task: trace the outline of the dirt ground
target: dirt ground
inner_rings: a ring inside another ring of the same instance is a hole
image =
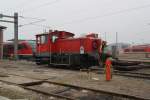
[[[121,93],[131,95],[148,99],[150,99],[150,94],[149,96],[150,90],[150,80],[138,79],[120,76],[113,75],[113,79],[109,82],[105,81],[105,75],[103,74],[98,74],[90,72],[91,73],[82,72],[75,70],[71,70],[55,68],[52,68],[45,65],[39,66],[35,65],[34,62],[20,61],[15,61],[3,60],[5,61],[0,61],[0,80],[3,81],[7,81],[13,83],[21,84],[31,82],[35,82],[41,80],[46,80],[56,82],[66,83],[84,87],[96,89],[101,90],[106,90],[110,92]],[[40,94],[34,93],[36,92],[26,90],[17,86],[8,84],[1,82],[0,83],[0,95],[11,99],[15,99],[40,100],[58,100],[58,97],[57,99],[53,97],[47,97]],[[150,73],[150,69],[142,69],[139,71],[143,72]],[[107,100],[116,100],[111,98]]]

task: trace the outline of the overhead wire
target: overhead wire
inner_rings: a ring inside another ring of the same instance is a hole
[[[44,4],[39,5],[39,7],[51,5],[51,4],[61,1],[59,0],[55,0],[52,2],[48,2]]]
[[[18,26],[21,27],[29,25],[32,25],[46,28],[51,28],[49,26],[43,25],[39,25],[35,24],[38,23],[46,20],[44,19],[37,18],[31,17],[18,16],[23,19],[31,19],[38,20],[40,21],[36,21],[25,24],[21,25]],[[44,7],[50,5],[59,1],[61,0],[55,0],[52,2],[53,1],[45,3],[37,6],[33,8],[32,9],[32,10],[35,9],[42,7]],[[30,10],[29,8],[28,10]]]
[[[47,20],[37,20],[39,21],[34,21],[26,24],[18,25],[18,27],[24,27],[22,26],[32,25],[36,23],[39,23]]]
[[[150,7],[150,4],[146,5],[145,5],[137,7],[126,9],[114,12],[110,13],[109,13],[102,15],[97,16],[89,17],[82,19],[72,21],[64,23],[64,26],[66,24],[79,23],[90,20],[98,19],[103,17],[112,16],[118,14],[132,11],[145,8]],[[41,27],[49,28],[49,26],[39,25],[35,24],[38,23],[44,20],[45,19],[42,19],[30,17],[18,16],[25,19],[35,19],[40,21],[31,22],[23,25],[20,25],[20,27],[28,25],[33,25]]]
[[[36,6],[28,9],[26,9],[22,11],[19,12],[22,13],[20,12],[24,13],[29,12],[35,10],[39,9],[39,8],[51,5],[59,2],[60,1],[62,0],[55,0],[53,1],[52,1],[42,4]]]
[[[14,7],[13,8],[9,8],[6,10],[4,11],[7,12],[11,11],[12,13],[12,11],[15,12],[13,11],[18,12],[17,10],[23,8],[23,7],[32,3],[35,1],[38,1],[36,0],[27,0],[20,2],[16,2],[19,4],[14,5]],[[21,0],[19,0],[19,1],[20,1]]]
[[[26,11],[26,9],[22,11],[18,11],[17,9],[19,9],[19,10],[28,5],[35,2],[36,1],[38,0],[26,0],[28,1],[24,1],[16,5],[15,8],[11,9],[13,8],[10,9],[10,8],[4,12],[9,12],[9,9],[14,11],[17,12],[22,13],[26,12],[30,12],[31,11],[39,8],[42,7],[47,6],[58,2],[61,0],[56,0],[52,1],[42,4],[36,6],[29,9],[28,10],[29,6],[27,9]],[[20,9],[20,7],[21,7],[21,8]]]
[[[19,16],[17,17],[27,20],[25,19],[35,20],[37,21],[33,21],[25,24],[19,25],[17,26],[20,27],[31,25],[36,25],[36,23],[39,23],[47,20],[45,19],[34,17],[27,17],[23,16]]]
[[[36,20],[46,20],[44,19],[34,17],[30,17],[22,16],[17,16],[23,19],[27,19]]]
[[[137,10],[146,8],[150,7],[150,4],[146,5],[145,5],[132,8],[121,10],[114,12],[109,13],[102,15],[95,16],[83,18],[81,19],[71,21],[64,23],[64,25],[68,24],[79,23],[84,22],[89,20],[93,20],[105,17],[110,16],[111,16],[123,13]]]
[[[32,24],[32,25],[40,27],[46,28],[50,29],[51,27],[50,26],[42,25]]]
[[[90,20],[93,20],[98,19],[104,17],[111,16],[119,14],[128,12],[137,10],[150,7],[150,4],[146,5],[145,5],[132,8],[125,9],[114,12],[109,13],[102,15],[94,16],[81,19],[77,20],[75,20],[64,23],[64,25],[68,24],[79,23]],[[46,27],[48,26],[40,25],[35,25],[37,24],[32,22],[27,24],[26,24],[23,26],[28,25],[32,25],[39,26],[44,27],[42,26]],[[27,18],[31,19],[35,19],[40,20],[39,18],[35,18],[27,17],[19,16],[22,18],[29,19]],[[51,4],[52,4],[52,2],[50,3],[41,4],[40,7],[44,6],[45,4],[45,6]],[[55,2],[59,1],[60,0],[55,0]]]
[[[16,5],[16,9],[20,7],[23,7],[29,4],[30,2],[30,4],[34,2],[34,1],[38,1],[36,0],[26,0]]]
[[[36,26],[49,29],[52,27],[44,25],[35,24],[37,23],[33,23],[28,25]]]
[[[30,22],[25,24],[19,25],[18,26],[18,27],[22,27],[30,25],[41,27],[46,28],[50,28],[48,29],[52,28],[50,26],[42,25],[38,25],[36,24],[44,21],[46,21],[46,19],[39,18],[35,17],[29,17],[19,16],[19,17],[24,19],[27,20],[25,19],[37,20],[37,21]]]

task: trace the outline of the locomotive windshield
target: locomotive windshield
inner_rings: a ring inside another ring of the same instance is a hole
[[[41,38],[41,44],[43,44],[47,43],[48,39],[48,35],[42,35]]]
[[[52,36],[52,42],[54,43],[58,37],[56,36]]]

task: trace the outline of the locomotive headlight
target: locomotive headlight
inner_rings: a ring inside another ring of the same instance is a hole
[[[98,49],[99,46],[97,41],[93,41],[92,45],[93,49]]]

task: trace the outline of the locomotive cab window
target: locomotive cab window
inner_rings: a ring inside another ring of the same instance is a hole
[[[48,35],[42,35],[41,38],[41,44],[43,44],[47,43],[48,39]]]
[[[38,35],[37,40],[37,44],[40,44],[40,37]]]
[[[54,43],[58,37],[56,36],[52,36],[52,42]]]

